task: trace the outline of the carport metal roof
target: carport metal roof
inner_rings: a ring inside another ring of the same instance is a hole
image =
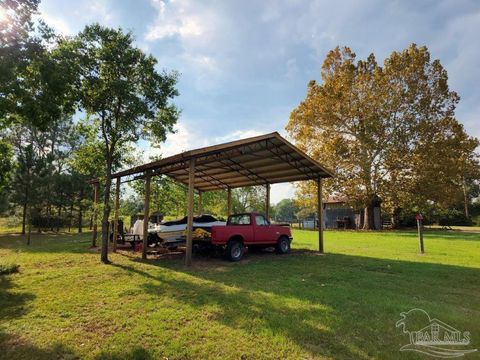
[[[194,175],[194,189],[201,191],[207,191],[241,187],[307,180],[316,180],[333,176],[332,172],[307,155],[285,139],[277,132],[188,151],[182,153],[116,173],[113,178],[128,177],[141,174],[133,179],[143,178],[147,171],[151,176],[165,175],[181,183],[188,185],[189,181],[189,163],[193,158],[195,162]]]

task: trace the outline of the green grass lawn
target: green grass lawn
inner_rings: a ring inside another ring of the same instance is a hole
[[[419,308],[462,331],[471,331],[472,348],[480,348],[480,233],[428,231],[425,237],[426,255],[419,255],[416,234],[412,232],[325,232],[325,256],[309,251],[316,248],[317,233],[297,230],[294,234],[294,251],[285,257],[270,253],[248,254],[241,263],[228,263],[220,259],[196,256],[193,267],[186,269],[180,256],[144,261],[129,254],[111,254],[112,265],[100,265],[98,253],[89,250],[89,234],[34,235],[31,247],[26,247],[19,236],[0,235],[0,263],[20,264],[20,273],[0,276],[0,358],[5,359],[192,359],[326,358],[343,359],[426,359],[420,354],[399,352],[400,347],[408,343],[407,336],[394,326],[401,312]],[[467,355],[464,359],[479,359],[479,353]]]

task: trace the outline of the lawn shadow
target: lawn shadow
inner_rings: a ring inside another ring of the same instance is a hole
[[[72,351],[68,350],[64,345],[57,343],[46,349],[39,348],[25,340],[20,334],[14,334],[8,333],[2,330],[0,333],[0,359],[43,359],[47,360],[58,358],[75,358]],[[21,317],[27,313],[29,309],[29,303],[36,298],[32,293],[13,291],[15,287],[11,277],[20,275],[0,275],[0,317],[1,323],[10,320]]]
[[[331,308],[323,305],[310,303],[305,304],[294,299],[290,303],[286,304],[274,294],[260,291],[253,291],[249,288],[236,287],[232,289],[226,289],[222,283],[217,282],[213,279],[207,282],[174,278],[162,274],[154,275],[130,265],[112,264],[117,267],[128,272],[138,274],[154,281],[150,281],[140,285],[142,291],[153,296],[167,296],[179,304],[190,306],[198,309],[214,307],[221,310],[207,316],[209,321],[215,320],[229,327],[242,330],[253,331],[267,328],[275,335],[282,335],[297,343],[313,354],[319,353],[340,358],[354,358],[361,359],[365,358],[362,354],[335,341],[335,333],[321,320],[334,316]],[[279,358],[288,357],[288,354],[279,354]],[[255,325],[248,324],[254,318]],[[304,310],[307,305],[308,311]],[[232,348],[236,345],[232,343]]]
[[[11,279],[12,276],[19,276],[17,275],[0,275],[0,320],[2,321],[23,316],[28,310],[28,302],[32,301],[36,297],[32,294],[27,292],[20,292],[12,291],[15,287]]]
[[[126,271],[139,274],[150,280],[139,285],[146,293],[171,297],[180,304],[187,304],[199,309],[211,306],[221,309],[215,320],[231,327],[251,331],[260,331],[265,328],[275,334],[281,334],[314,356],[322,355],[338,358],[348,358],[393,357],[401,357],[397,352],[404,343],[405,339],[395,325],[400,312],[419,307],[429,311],[438,311],[445,321],[458,320],[455,324],[468,330],[480,330],[473,320],[472,313],[479,315],[478,306],[480,302],[480,269],[468,268],[459,266],[421,263],[336,254],[319,255],[312,251],[296,251],[287,256],[265,253],[248,255],[245,261],[232,264],[221,260],[195,256],[193,268],[185,268],[182,262],[174,260],[143,260],[135,259],[131,261],[154,266],[153,271],[145,271],[134,265],[114,265]],[[188,276],[180,278],[169,276],[169,271],[180,272]]]
[[[34,345],[25,340],[23,337],[17,334],[14,335],[0,332],[0,347],[2,350],[0,353],[0,359],[11,360],[23,360],[27,359],[32,360],[43,360],[66,359],[72,360],[80,358],[75,352],[64,345],[60,343],[54,343],[46,348],[42,348]]]

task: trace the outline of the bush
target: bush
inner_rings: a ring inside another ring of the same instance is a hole
[[[20,270],[19,269],[20,266],[16,264],[0,264],[0,275],[5,275],[9,274],[16,273]]]
[[[470,211],[470,215],[473,216],[480,216],[480,200],[477,200],[477,201],[470,205],[469,209]]]
[[[409,211],[402,211],[400,215],[399,223],[399,227],[416,227],[417,225],[416,216],[419,212]],[[432,216],[433,215],[429,214],[422,213],[423,219],[423,225],[430,225],[433,223]]]
[[[466,217],[464,213],[462,211],[456,210],[449,210],[445,213],[440,215],[438,220],[438,224],[441,226],[472,226],[473,222],[471,218]]]
[[[62,217],[54,216],[34,216],[32,219],[32,225],[37,228],[46,228],[44,229],[53,228],[62,228],[68,226],[69,222],[69,220]]]
[[[476,217],[472,217],[472,221],[474,226],[480,226],[480,216],[474,216]]]

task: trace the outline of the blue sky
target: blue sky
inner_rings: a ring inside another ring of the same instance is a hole
[[[412,42],[429,47],[433,58],[439,58],[449,73],[450,88],[459,93],[462,99],[457,109],[457,118],[463,123],[470,134],[480,137],[480,65],[480,0],[429,1],[384,1],[380,0],[318,1],[287,0],[283,1],[205,1],[181,0],[171,1],[149,0],[78,0],[74,1],[43,0],[40,6],[41,15],[46,22],[60,32],[73,35],[91,22],[133,31],[139,47],[152,54],[159,60],[159,67],[178,70],[182,74],[178,85],[180,94],[175,103],[183,110],[176,131],[159,150],[145,146],[147,155],[160,153],[167,155],[194,148],[273,131],[283,133],[291,111],[304,97],[308,80],[319,79],[321,65],[328,51],[338,45],[351,47],[361,59],[373,51],[380,62],[394,50],[402,50]],[[293,195],[292,185],[285,184],[272,187],[272,202]]]

